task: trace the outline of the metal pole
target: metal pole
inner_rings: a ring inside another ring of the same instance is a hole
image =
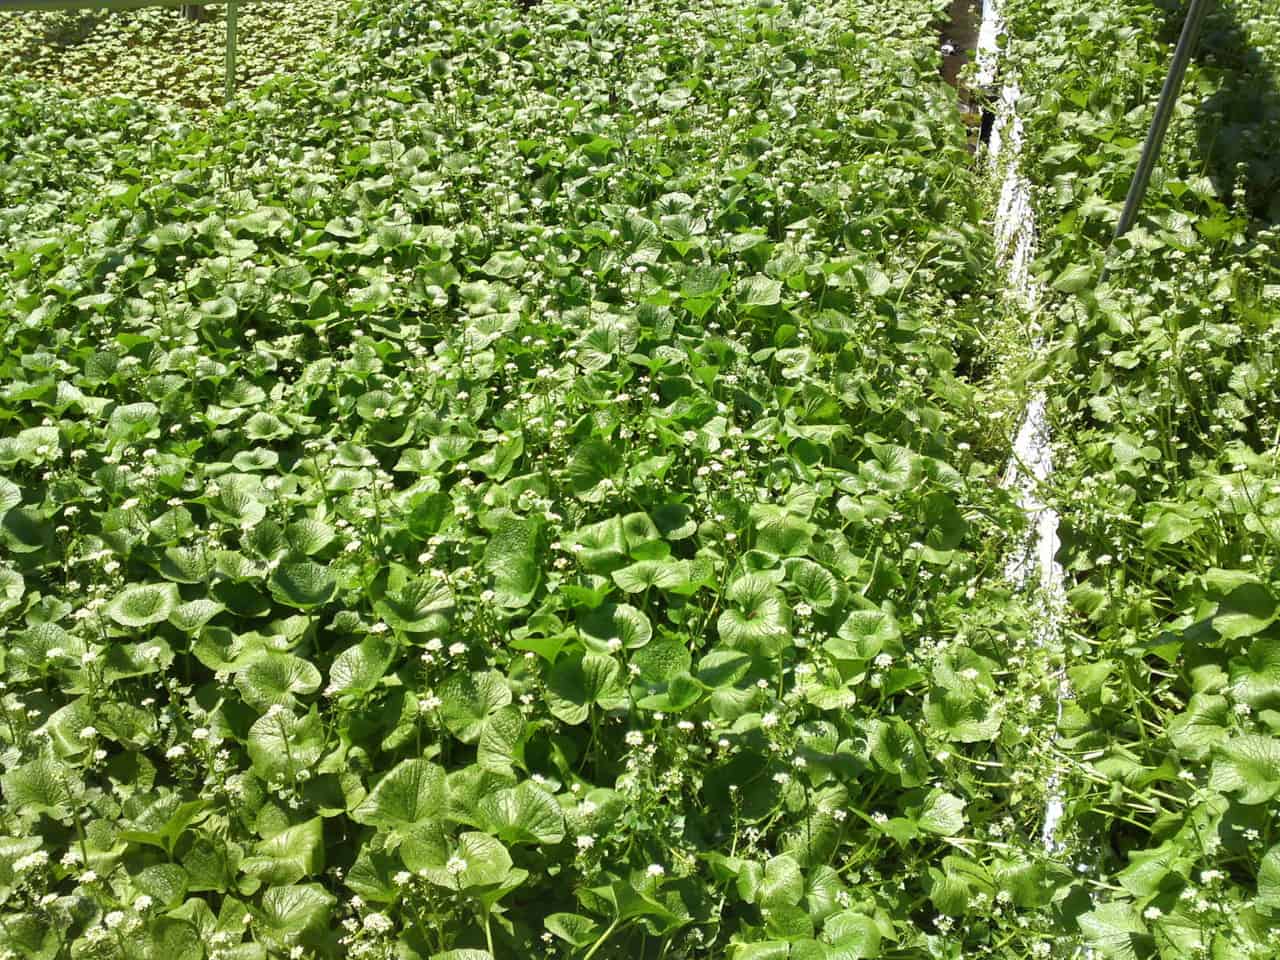
[[[1192,0],[1169,68],[1135,174],[1132,180],[1115,234],[1117,240],[1132,227],[1145,194],[1167,130],[1189,62],[1198,40],[1209,5],[1211,0]]]
[[[225,71],[225,103],[230,104],[234,91],[236,63],[236,37],[238,0],[228,0],[226,7],[226,48]]]

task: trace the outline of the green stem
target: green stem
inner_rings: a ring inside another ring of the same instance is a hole
[[[583,960],[590,960],[595,954],[605,941],[622,923],[621,919],[615,919],[595,942],[583,957]]]
[[[490,911],[488,907],[483,907],[482,913],[486,946],[491,959],[496,960],[496,956],[493,945],[490,920]]]
[[[590,760],[593,778],[598,778],[599,770],[599,716],[594,706],[589,706],[590,730],[590,740],[587,751],[584,755],[583,768]]]
[[[908,276],[901,289],[895,304],[895,308],[900,305],[916,274],[927,258],[941,243],[936,242],[927,246]]]
[[[80,812],[77,808],[73,814],[73,820],[85,870],[89,870],[89,861],[85,835],[81,818]],[[169,859],[172,860],[171,854]]]

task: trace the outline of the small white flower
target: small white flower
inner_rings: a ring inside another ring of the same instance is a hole
[[[761,717],[760,725],[767,730],[777,726],[778,722],[778,717],[776,713],[772,712],[768,712]]]
[[[49,857],[47,852],[43,850],[37,850],[15,860],[13,864],[13,870],[20,873],[32,869],[44,866],[48,861]]]
[[[653,863],[649,865],[646,870],[647,875],[655,878],[664,876],[665,872],[665,868],[660,864]]]
[[[576,836],[576,846],[581,851],[585,851],[591,849],[595,844],[595,838],[591,835],[584,834]]]
[[[165,755],[166,759],[173,760],[179,759],[186,754],[186,749],[184,745],[177,744],[167,749]]]
[[[123,911],[116,910],[108,913],[103,917],[103,924],[109,929],[113,929],[123,922],[125,918]]]
[[[134,909],[140,912],[145,911],[151,907],[153,903],[153,898],[146,894],[141,894],[134,900],[133,905]]]
[[[96,737],[99,731],[92,725],[89,725],[82,728],[79,735],[81,739],[87,740]]]
[[[446,869],[450,874],[457,875],[465,871],[468,865],[466,860],[460,856],[454,855],[446,862]]]
[[[365,916],[363,920],[363,925],[365,929],[375,933],[384,933],[390,931],[393,927],[392,921],[384,914],[375,912]]]

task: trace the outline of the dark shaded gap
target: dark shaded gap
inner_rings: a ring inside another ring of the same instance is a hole
[[[1267,53],[1251,43],[1235,4],[1219,0],[1210,8],[1195,56],[1203,78],[1217,89],[1196,106],[1195,119],[1199,157],[1216,190],[1228,205],[1234,204],[1233,192],[1239,184],[1249,216],[1267,225],[1280,224],[1280,85],[1276,72],[1280,65],[1269,61]],[[1187,2],[1167,0],[1162,4],[1169,12],[1161,39],[1174,44],[1185,18]]]
[[[974,59],[982,15],[982,0],[951,0],[946,16],[936,24],[940,36],[941,74],[943,80],[956,89],[962,118],[968,130],[971,148],[980,142],[986,142],[990,132],[990,123],[979,92],[969,87],[961,76],[963,68]]]
[[[993,110],[987,105],[983,105],[981,109],[981,118],[979,132],[979,143],[983,145],[989,145],[994,126],[995,114]]]

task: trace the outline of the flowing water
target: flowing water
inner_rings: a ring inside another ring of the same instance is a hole
[[[970,89],[960,76],[962,68],[973,60],[982,16],[982,0],[952,0],[945,19],[938,22],[942,60],[941,74],[944,80],[957,89],[961,112],[966,124],[970,126],[976,141],[982,122],[982,107],[976,92]]]

